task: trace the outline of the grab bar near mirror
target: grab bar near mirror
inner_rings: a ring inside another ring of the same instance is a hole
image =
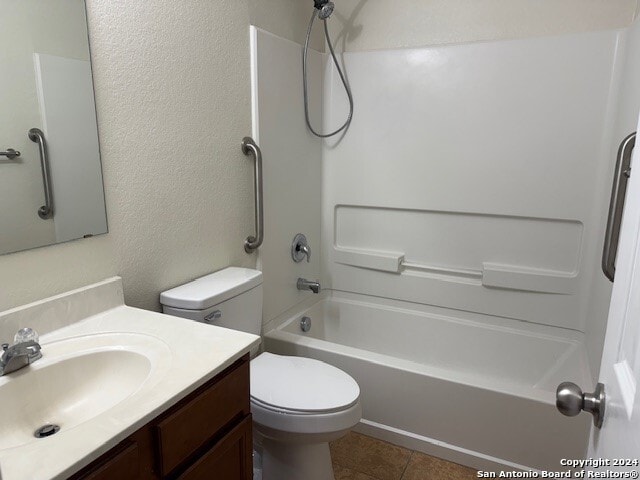
[[[242,141],[241,147],[244,154],[253,156],[255,160],[254,189],[255,201],[255,236],[248,236],[244,243],[244,248],[247,253],[252,253],[262,245],[264,237],[263,199],[262,153],[260,149],[253,139],[249,137],[245,137]]]
[[[37,128],[33,128],[28,131],[28,136],[30,140],[38,144],[41,163],[41,168],[43,181],[43,185],[45,197],[45,204],[38,209],[38,214],[40,218],[45,219],[53,218],[54,211],[53,192],[52,194],[47,144],[43,132]]]
[[[610,281],[614,282],[615,272],[615,263],[624,206],[627,183],[631,173],[631,160],[636,138],[636,131],[626,137],[621,143],[618,152],[617,160],[612,190],[602,260],[602,268],[605,275]]]
[[[5,151],[0,151],[0,157],[7,157],[7,158],[12,160],[16,158],[21,156],[21,152],[16,150],[12,148],[9,148]]]

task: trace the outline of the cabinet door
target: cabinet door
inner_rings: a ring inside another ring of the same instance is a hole
[[[109,453],[107,458],[101,459],[96,466],[89,471],[79,476],[71,477],[85,480],[109,480],[113,479],[126,480],[136,480],[140,478],[140,473],[139,450],[137,443],[133,442],[129,442],[121,449],[116,448],[116,452]]]
[[[252,423],[251,414],[247,417],[181,475],[178,480],[252,480],[253,476],[252,455]]]
[[[239,363],[225,371],[222,377],[217,376],[214,380],[192,394],[186,401],[171,409],[155,427],[160,453],[160,470],[163,476],[170,476],[198,452],[217,436],[220,431],[232,425],[250,413],[249,361],[244,359]]]

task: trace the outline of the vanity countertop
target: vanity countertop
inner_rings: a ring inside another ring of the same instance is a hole
[[[100,351],[119,352],[146,359],[130,369],[140,369],[146,380],[104,411],[72,425],[59,422],[61,430],[50,438],[32,439],[21,445],[0,442],[0,472],[2,480],[66,478],[99,457],[142,426],[209,380],[260,343],[258,336],[126,306],[123,302],[121,280],[116,277],[104,282],[0,314],[0,340],[6,341],[9,331],[15,332],[16,327],[29,326],[40,332],[43,358],[31,365],[0,379],[0,394],[3,386],[12,381],[33,379],[37,369],[44,369],[66,357],[72,358],[76,349],[89,353]],[[122,372],[129,367],[125,361],[113,365],[99,361],[96,373],[85,367],[88,382],[95,373],[91,388],[103,388],[98,398],[108,398],[119,385],[117,378],[132,374]],[[53,423],[57,420],[43,417],[33,419],[34,431],[44,420]],[[101,385],[101,374],[110,379]],[[113,369],[121,369],[122,374],[114,375]],[[56,411],[64,411],[65,405],[60,405]],[[61,313],[66,313],[66,320],[59,318]],[[72,380],[82,382],[82,377]]]

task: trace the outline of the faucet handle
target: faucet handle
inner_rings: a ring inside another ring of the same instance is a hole
[[[310,262],[311,250],[306,238],[304,234],[298,233],[294,238],[291,248],[291,255],[294,262],[298,263],[302,261],[305,256],[307,261]]]
[[[14,341],[15,344],[24,343],[32,341],[33,342],[38,343],[39,339],[39,335],[36,331],[29,327],[24,327],[26,328],[22,328],[15,334]]]
[[[299,251],[303,253],[306,257],[307,264],[308,263],[310,263],[311,251],[309,246],[307,245],[303,245],[299,247]]]

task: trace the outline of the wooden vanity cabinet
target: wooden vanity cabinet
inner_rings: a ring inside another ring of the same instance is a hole
[[[251,480],[253,475],[252,460],[252,424],[249,399],[249,356],[246,355],[194,392],[160,415],[119,444],[69,479],[74,480],[126,480],[169,479],[192,480]]]

